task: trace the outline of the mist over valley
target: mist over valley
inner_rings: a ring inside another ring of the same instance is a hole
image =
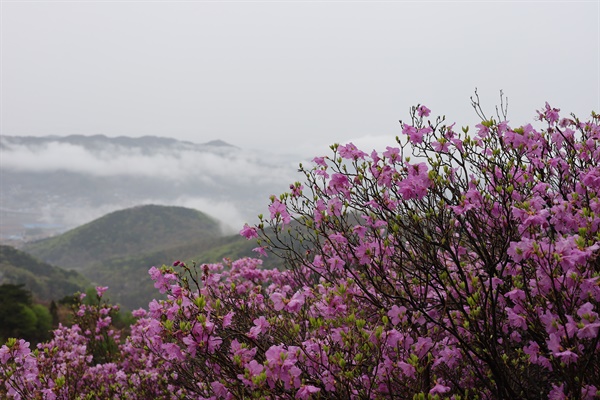
[[[174,205],[197,209],[218,220],[223,233],[236,233],[244,223],[256,221],[257,215],[266,211],[270,195],[286,191],[290,183],[299,178],[295,172],[301,157],[271,154],[266,151],[248,151],[219,140],[211,141],[201,144],[173,139],[151,136],[137,138],[122,136],[118,137],[73,135],[67,136],[28,137],[0,136],[2,190],[0,194],[0,242],[19,246],[24,242],[58,234],[114,211],[144,204]]]

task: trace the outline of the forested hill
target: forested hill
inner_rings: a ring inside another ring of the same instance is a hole
[[[214,219],[196,210],[179,207],[147,205],[122,210],[112,213],[58,236],[31,243],[23,249],[43,260],[63,267],[77,270],[95,285],[110,287],[107,294],[113,302],[119,303],[129,309],[147,307],[149,301],[159,296],[148,274],[148,270],[153,266],[159,267],[163,264],[170,264],[177,260],[201,264],[221,261],[225,257],[233,259],[257,256],[252,250],[257,244],[238,235],[222,235],[219,223]]]
[[[58,236],[31,243],[25,246],[24,250],[50,263],[71,269],[84,270],[87,265],[122,257],[136,256],[176,246],[193,240],[215,238],[221,236],[219,222],[196,210],[181,207],[145,205],[111,213]]]
[[[49,302],[53,300],[58,300],[62,298],[73,294],[78,291],[84,291],[86,287],[90,285],[90,281],[75,271],[68,271],[52,265],[42,262],[28,254],[9,246],[0,246],[0,284],[24,284],[26,289],[31,291],[36,299],[43,302]]]

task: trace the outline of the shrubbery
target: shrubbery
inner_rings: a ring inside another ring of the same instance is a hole
[[[47,340],[51,337],[50,332],[53,325],[53,312],[40,303],[34,303],[30,292],[24,288],[24,285],[2,284],[0,287],[0,343],[4,343],[10,337],[19,337],[36,343]]]
[[[259,238],[258,252],[282,257],[282,269],[262,269],[260,259],[245,259],[195,267],[180,263],[149,270],[159,292],[168,294],[168,300],[150,302],[148,311],[138,310],[130,336],[122,342],[111,328],[110,305],[82,305],[74,326],[58,328],[52,340],[32,351],[24,341],[12,340],[0,350],[0,367],[3,383],[0,393],[19,398],[326,398],[395,398],[566,399],[595,398],[600,387],[598,303],[600,299],[600,129],[596,113],[587,121],[559,117],[559,110],[546,105],[538,114],[542,129],[527,125],[512,129],[501,111],[496,119],[487,118],[474,103],[482,118],[474,132],[445,124],[443,118],[429,120],[430,110],[421,105],[412,109],[410,123],[402,123],[403,135],[397,147],[367,154],[351,144],[332,146],[332,155],[314,158],[312,168],[301,167],[305,182],[291,185],[290,192],[271,199],[268,213],[257,227],[245,226],[241,233],[249,239]]]

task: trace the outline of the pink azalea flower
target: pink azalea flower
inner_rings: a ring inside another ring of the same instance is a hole
[[[415,127],[409,125],[405,125],[402,132],[404,135],[408,136],[411,143],[416,144],[422,143],[423,139],[423,137],[422,133],[418,131]]]
[[[291,185],[290,186],[290,190],[292,194],[293,197],[298,197],[302,195],[302,192],[304,188],[303,185],[299,184],[293,184]]]
[[[249,334],[248,332],[248,336],[254,339],[255,339],[262,333],[266,332],[270,326],[270,324],[263,315],[259,317],[260,318],[254,319],[253,324],[254,322],[255,326],[251,328]]]
[[[246,223],[240,232],[240,235],[246,238],[247,239],[257,238],[259,236],[255,227],[251,227]]]
[[[327,164],[325,160],[325,157],[314,157],[312,161],[316,164],[323,167],[327,167]]]
[[[345,264],[345,262],[337,255],[328,259],[327,258],[327,262],[330,266],[332,270],[333,271],[342,272]]]
[[[224,329],[225,328],[231,325],[233,317],[235,314],[235,312],[234,311],[230,311],[224,316],[223,317],[222,325]]]
[[[170,360],[175,361],[175,360],[179,361],[183,361],[185,357],[182,353],[180,348],[174,343],[164,343],[161,347],[167,359]]]
[[[104,293],[108,290],[108,287],[104,286],[100,286],[96,287],[97,296],[102,297]]]
[[[288,303],[286,309],[286,310],[290,312],[294,312],[294,313],[299,311],[303,305],[305,300],[305,297],[302,291],[297,291],[292,297]]]
[[[585,400],[592,400],[597,398],[598,389],[595,386],[591,385],[586,385],[582,387],[581,394],[581,398]]]
[[[391,309],[389,310],[387,314],[391,319],[392,324],[395,325],[406,319],[405,314],[407,309],[403,306],[399,307],[397,305],[393,305]]]
[[[297,392],[295,398],[298,399],[304,400],[309,399],[312,394],[317,393],[321,390],[321,389],[311,385],[303,385]]]
[[[256,252],[265,257],[269,256],[268,255],[264,247],[262,246],[251,249],[254,252]]]
[[[333,197],[328,201],[327,205],[327,209],[332,215],[339,216],[341,215],[342,204],[341,200],[337,197]]]
[[[539,118],[541,119],[545,119],[549,122],[547,123],[553,124],[557,122],[560,118],[559,114],[560,110],[561,109],[553,108],[551,107],[547,101],[544,108],[545,108],[542,112],[538,112]]]
[[[347,188],[349,184],[348,178],[343,174],[339,173],[334,173],[331,177],[329,184],[329,189],[332,194],[341,193],[347,194],[348,192]]]
[[[525,330],[527,330],[527,325],[526,320],[523,316],[519,315],[513,311],[513,309],[509,307],[504,308],[506,311],[510,326],[514,327],[515,328],[519,328]]]
[[[270,298],[273,303],[273,306],[276,311],[281,311],[285,306],[285,301],[284,303],[285,298],[281,293],[277,292],[270,294]]]
[[[584,325],[577,333],[577,337],[581,339],[592,339],[596,337],[597,337],[598,333],[600,330],[600,322],[597,322],[593,323],[589,323]]]
[[[414,347],[415,354],[420,358],[426,355],[433,346],[432,338],[428,337],[419,337]]]
[[[569,350],[565,350],[567,351],[559,352],[554,354],[555,356],[560,358],[562,362],[566,363],[564,364],[569,364],[577,361],[578,357],[578,355]]]
[[[342,233],[335,233],[330,235],[329,234],[329,239],[330,239],[335,243],[342,245],[349,243]]]
[[[419,117],[428,117],[430,114],[431,110],[426,107],[427,106],[422,105],[418,107],[417,112],[417,113]]]
[[[549,394],[548,397],[549,400],[566,400],[567,398],[564,392],[564,384],[559,385],[553,384],[552,389]]]
[[[489,131],[489,127],[484,125],[480,123],[475,126],[478,130],[478,132],[477,133],[480,138],[485,138],[488,136],[490,129]]]
[[[12,357],[10,349],[5,345],[3,345],[0,349],[0,364],[6,364],[11,357]]]
[[[226,398],[226,397],[229,393],[229,392],[223,384],[217,381],[213,381],[212,383],[211,381],[211,387],[215,395],[219,397],[220,398]]]
[[[441,384],[440,381],[437,381],[435,386],[429,391],[429,394],[433,395],[442,394],[446,393],[452,389],[448,386]]]
[[[444,153],[449,151],[449,144],[451,143],[445,140],[441,140],[443,141],[436,141],[432,143],[432,145],[435,150],[435,151]]]
[[[252,377],[260,374],[264,369],[263,365],[262,365],[255,360],[251,360],[247,365],[247,367]]]
[[[283,203],[276,199],[269,207],[271,219],[281,218],[283,224],[289,224],[291,219],[286,207]]]
[[[142,308],[140,308],[133,311],[132,312],[132,316],[133,316],[137,318],[141,318],[146,316],[147,312],[147,311]]]
[[[348,145],[342,146],[343,145],[338,146],[338,151],[341,157],[345,158],[346,159],[354,159],[352,160],[363,159],[367,156],[367,154],[357,148],[353,143],[349,143]]]
[[[383,154],[383,156],[393,161],[399,160],[400,156],[400,149],[397,147],[392,147],[388,146],[387,145],[386,150]]]
[[[416,371],[414,367],[406,362],[401,361],[397,363],[399,364],[398,365],[402,371],[402,373],[406,376],[410,378],[414,378],[415,376]]]

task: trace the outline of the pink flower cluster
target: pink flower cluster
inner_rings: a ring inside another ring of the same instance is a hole
[[[15,398],[63,398],[80,397],[233,399],[240,398],[337,398],[360,399],[466,398],[475,394],[482,399],[510,398],[591,399],[600,395],[600,128],[596,114],[588,121],[560,118],[559,110],[546,105],[538,114],[545,127],[510,127],[507,121],[483,120],[475,136],[456,132],[440,118],[425,121],[431,112],[426,106],[413,107],[411,123],[402,126],[406,139],[380,153],[365,153],[352,144],[332,146],[333,156],[314,158],[314,166],[304,170],[305,182],[292,184],[290,193],[271,197],[268,216],[255,227],[245,225],[240,234],[259,243],[259,250],[281,257],[281,269],[263,269],[261,259],[245,259],[198,266],[181,263],[149,270],[155,285],[168,299],[150,302],[148,311],[138,310],[129,336],[122,341],[111,328],[109,306],[82,306],[72,327],[55,330],[53,340],[32,352],[24,341],[12,340],[0,349],[0,394]]]

